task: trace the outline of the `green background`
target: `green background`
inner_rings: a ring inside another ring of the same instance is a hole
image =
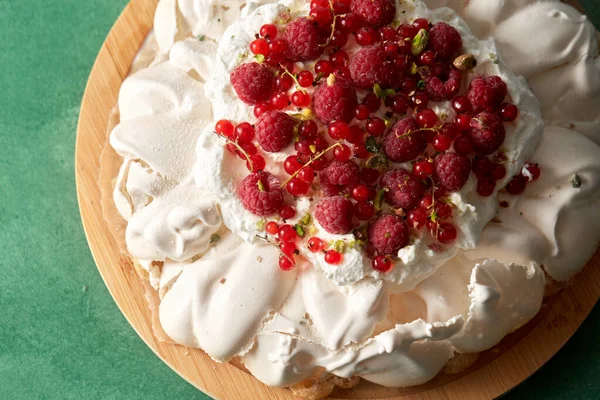
[[[76,126],[81,99],[89,72],[100,46],[128,0],[0,0],[0,151],[0,276],[0,399],[208,399],[164,365],[137,336],[120,313],[100,278],[88,249],[80,221],[74,183],[74,150]],[[600,305],[598,305],[570,342],[540,371],[505,398],[510,399],[600,399],[600,345]],[[595,0],[582,0],[598,25],[600,21],[600,7]]]

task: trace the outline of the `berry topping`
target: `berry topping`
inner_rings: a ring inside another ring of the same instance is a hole
[[[507,184],[506,188],[505,188],[508,193],[512,195],[519,195],[523,193],[525,189],[527,181],[527,179],[522,175],[518,175],[514,177],[513,177],[511,181]]]
[[[447,60],[458,53],[462,48],[462,39],[459,33],[455,28],[444,22],[438,22],[429,30],[429,45],[434,52],[438,60]]]
[[[348,199],[341,196],[323,198],[317,205],[315,209],[315,218],[326,231],[332,234],[345,234],[352,230],[353,203]]]
[[[308,240],[307,245],[310,252],[316,253],[321,251],[324,249],[325,245],[324,241],[317,237],[312,237]]]
[[[420,180],[411,173],[403,169],[394,169],[387,172],[382,176],[381,185],[386,192],[385,194],[385,198],[392,206],[401,208],[407,211],[416,207],[424,192],[424,188]]]
[[[275,78],[274,74],[266,65],[258,63],[253,62],[242,64],[234,69],[230,75],[230,80],[238,97],[245,103],[253,105],[264,102],[269,100],[273,92]]]
[[[396,12],[395,0],[352,0],[350,9],[353,13],[359,16],[368,24],[372,26],[377,27],[390,24],[394,19]]]
[[[397,68],[393,61],[388,60],[383,46],[379,44],[365,47],[358,51],[352,59],[349,66],[351,78],[355,86],[362,89],[369,90],[373,88],[375,84],[379,84],[380,86],[385,88],[398,86],[399,80],[399,76]]]
[[[344,79],[335,78],[332,74],[326,81],[320,84],[314,94],[313,103],[313,107],[315,114],[320,121],[325,124],[329,124],[336,121],[350,122],[354,116],[354,111],[358,104],[356,92],[354,88]]]
[[[417,157],[425,150],[427,143],[423,132],[415,119],[410,117],[398,121],[388,132],[385,137],[383,142],[384,150],[387,155],[392,161],[401,162],[411,161]]]
[[[241,181],[237,189],[237,193],[245,209],[254,214],[260,216],[268,216],[276,213],[281,207],[283,203],[283,192],[280,188],[280,182],[275,176],[267,172],[256,172],[248,175]]]
[[[326,263],[334,265],[339,264],[342,260],[342,254],[334,250],[328,250],[325,254],[324,259]]]
[[[255,129],[256,138],[258,142],[266,152],[278,152],[284,149],[292,142],[294,135],[294,129],[296,125],[296,121],[287,114],[281,111],[268,111],[260,116],[256,124]]]
[[[380,216],[369,228],[369,242],[377,252],[380,255],[391,255],[397,253],[398,250],[406,246],[409,241],[409,234],[408,229],[400,217],[388,214]]]
[[[322,188],[326,196],[334,196],[338,194],[346,187],[351,187],[359,183],[359,168],[357,164],[351,161],[345,161],[343,162],[335,160],[331,162],[331,164],[320,172],[320,180]]]
[[[468,92],[468,97],[473,107],[474,112],[478,113],[483,111],[494,112],[502,103],[507,94],[507,87],[500,77],[496,76],[490,76],[485,78],[477,77],[471,81]]]
[[[448,74],[447,78],[444,82],[439,76],[433,76],[427,77],[425,81],[427,94],[431,100],[438,101],[449,100],[459,92],[462,80],[462,75],[460,71],[453,69]]]
[[[505,121],[510,122],[515,120],[518,116],[518,110],[517,106],[511,103],[503,103],[502,105],[501,103],[499,114],[503,121]]]
[[[473,145],[473,149],[478,153],[484,155],[492,154],[499,149],[504,141],[506,133],[504,126],[499,117],[494,114],[487,112],[482,112],[470,120],[470,125],[472,129],[469,134]]]
[[[314,59],[320,56],[323,51],[324,47],[319,46],[319,34],[312,21],[307,18],[297,18],[287,25],[283,33],[283,38],[287,45],[287,49],[286,54],[287,58],[293,61],[301,61]]]
[[[384,273],[388,272],[392,267],[392,263],[390,259],[384,256],[377,256],[373,259],[372,264],[372,266],[375,270],[379,272]]]
[[[448,153],[438,155],[435,160],[436,177],[439,184],[451,191],[457,191],[461,189],[467,181],[469,177],[471,169],[471,162],[468,157],[459,155],[455,153]]]

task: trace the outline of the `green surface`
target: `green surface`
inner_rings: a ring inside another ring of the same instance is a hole
[[[204,395],[182,380],[155,356],[138,337],[120,313],[100,278],[88,249],[80,221],[76,198],[74,176],[74,147],[77,117],[86,80],[96,55],[106,35],[127,1],[117,0],[0,0],[0,148],[4,153],[0,158],[0,274],[0,399],[208,399]],[[600,348],[597,344],[600,333],[600,306],[597,306],[582,327],[560,353],[544,368],[505,399],[600,399]],[[589,9],[600,22],[600,7],[592,0],[586,0]]]

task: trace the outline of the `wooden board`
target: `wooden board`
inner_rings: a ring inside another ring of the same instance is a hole
[[[151,315],[145,298],[143,285],[127,256],[123,255],[107,221],[103,218],[101,189],[99,183],[101,172],[101,155],[106,146],[109,115],[117,101],[118,91],[143,40],[152,27],[153,14],[158,0],[132,0],[114,26],[104,44],[93,67],[83,99],[77,135],[76,154],[76,171],[77,191],[84,228],[97,266],[110,292],[123,313],[138,334],[157,355],[186,380],[204,392],[218,399],[278,399],[295,399],[289,390],[273,388],[264,385],[244,371],[230,364],[217,364],[201,351],[161,342],[153,335]],[[600,255],[597,255],[584,271],[576,277],[572,285],[546,300],[542,310],[536,318],[520,330],[510,335],[495,348],[483,353],[475,365],[464,373],[456,375],[440,375],[427,384],[407,389],[391,389],[364,382],[350,391],[337,390],[330,399],[471,399],[494,398],[513,388],[537,370],[558,351],[577,329],[591,310],[600,296]],[[114,156],[108,147],[108,157]]]

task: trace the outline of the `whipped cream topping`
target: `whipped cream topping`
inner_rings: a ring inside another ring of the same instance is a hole
[[[554,1],[508,0],[491,4],[484,0],[438,0],[425,1],[432,8],[447,6],[430,12],[422,1],[404,1],[397,5],[406,20],[419,16],[449,22],[461,32],[466,50],[479,57],[477,74],[502,76],[521,115],[516,124],[507,127],[508,177],[521,171],[525,160],[539,163],[543,174],[518,198],[502,192],[484,202],[474,194],[474,181],[452,197],[460,230],[459,245],[442,256],[429,250],[425,241],[417,239],[398,254],[401,261],[388,275],[376,273],[357,250],[344,253],[344,264],[334,268],[312,255],[289,273],[279,270],[277,249],[256,239],[261,220],[247,212],[236,198],[235,186],[245,172],[243,165],[223,149],[223,142],[211,132],[215,120],[222,118],[254,122],[252,112],[238,100],[229,84],[229,71],[241,62],[248,44],[263,23],[276,21],[281,12],[306,13],[306,2],[288,0],[260,7],[264,2],[188,0],[160,0],[152,33],[119,95],[121,122],[111,134],[111,145],[124,159],[113,193],[118,212],[129,222],[126,234],[128,251],[148,273],[150,282],[160,295],[159,317],[163,329],[176,343],[201,348],[217,361],[227,361],[238,354],[257,379],[274,386],[288,386],[312,376],[319,368],[343,377],[357,376],[387,386],[412,386],[432,379],[455,352],[476,352],[488,349],[532,318],[541,306],[545,283],[543,269],[556,280],[568,280],[582,268],[595,251],[600,235],[598,216],[600,148],[586,136],[600,144],[597,45],[591,24],[574,9]],[[263,154],[269,164],[281,163],[290,150],[277,154]],[[313,208],[307,199],[297,203],[298,219]],[[539,146],[541,123],[538,100],[546,126]],[[452,111],[434,104],[433,109],[454,118]],[[318,235],[327,240],[340,239],[319,229]],[[507,208],[498,208],[498,200],[509,203]],[[284,178],[281,168],[270,172]],[[517,78],[511,71],[527,75]]]
[[[359,248],[348,248],[340,264],[332,265],[325,262],[323,254],[314,254],[301,246],[301,253],[338,285],[353,284],[367,277],[391,281],[399,286],[398,290],[410,290],[430,275],[460,249],[469,249],[475,247],[483,228],[493,217],[497,208],[495,197],[483,198],[476,193],[473,178],[460,192],[452,194],[451,200],[456,206],[455,218],[459,232],[457,241],[442,252],[431,250],[432,239],[426,235],[408,247],[400,250],[399,259],[392,271],[383,275],[371,268],[371,262]],[[397,4],[396,19],[401,22],[409,22],[419,17],[427,18],[433,22],[444,21],[454,26],[461,34],[465,51],[474,55],[478,61],[476,68],[464,78],[468,82],[476,75],[498,75],[507,83],[509,95],[521,111],[519,119],[513,124],[507,124],[507,136],[503,146],[507,157],[507,176],[497,184],[499,188],[503,187],[513,175],[517,175],[540,141],[543,125],[538,102],[529,89],[524,78],[517,78],[496,56],[498,52],[492,39],[481,41],[470,34],[468,26],[448,7],[431,12],[422,1],[405,1]],[[206,85],[206,94],[212,102],[216,120],[224,118],[234,121],[255,121],[250,108],[238,98],[229,80],[229,73],[241,63],[252,61],[248,46],[261,26],[266,23],[278,24],[289,15],[293,16],[307,12],[308,3],[303,1],[285,0],[277,3],[266,5],[231,25],[225,32],[217,50],[217,62],[219,66]],[[199,187],[211,192],[224,203],[223,209],[231,210],[224,217],[224,223],[234,233],[251,242],[260,234],[260,218],[245,210],[234,192],[237,184],[245,175],[242,164],[224,150],[224,140],[215,136],[211,129],[207,128],[201,136],[196,149],[198,162],[196,170],[196,181]],[[342,240],[347,243],[355,242],[353,234],[341,235],[328,234],[317,222],[315,235],[326,241]],[[290,148],[278,155],[264,154],[269,169],[294,151]],[[351,55],[361,47],[353,42],[344,48]],[[271,170],[283,181],[287,180],[287,175]],[[447,108],[443,110],[451,119],[455,116],[454,112]],[[313,204],[308,204],[308,212],[313,211]],[[302,216],[305,210],[297,213]]]

